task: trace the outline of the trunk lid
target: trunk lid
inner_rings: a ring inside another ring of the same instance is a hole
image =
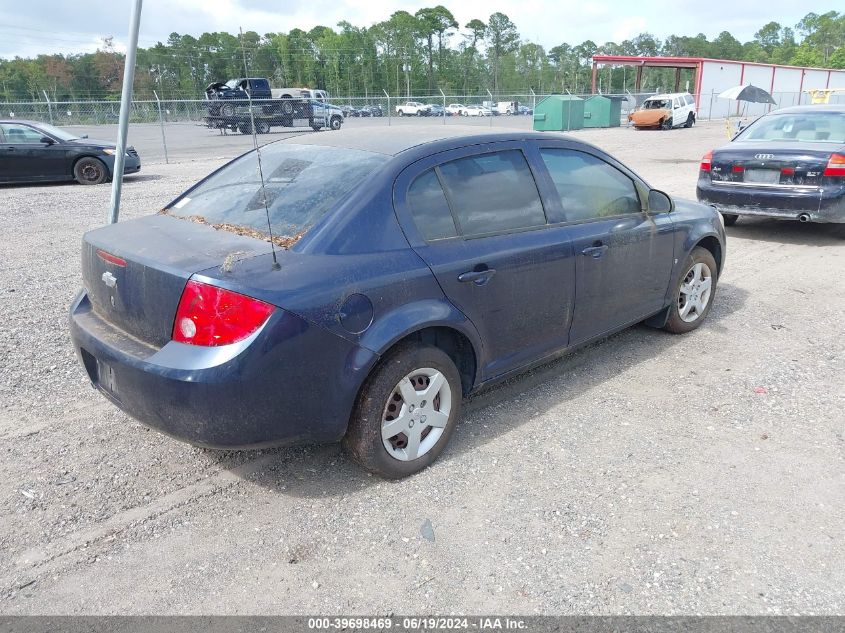
[[[711,177],[714,183],[729,183],[759,186],[807,187],[816,188],[823,184],[823,174],[828,161],[835,148],[828,147],[818,148],[796,147],[795,143],[753,143],[748,142],[732,144],[714,151],[711,163]]]
[[[170,341],[175,314],[186,282],[195,273],[216,266],[270,252],[270,243],[254,238],[238,235],[193,222],[164,215],[156,215],[118,223],[90,231],[83,238],[82,263],[83,281],[94,311],[104,320],[147,344],[160,347]]]

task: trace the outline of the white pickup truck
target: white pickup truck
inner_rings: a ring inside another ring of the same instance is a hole
[[[395,109],[398,116],[407,116],[405,115],[414,116],[412,115],[421,116],[428,116],[431,110],[431,106],[423,103],[411,101],[407,101],[407,102],[397,105]]]

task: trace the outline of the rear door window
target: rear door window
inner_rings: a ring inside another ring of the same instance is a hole
[[[610,164],[590,154],[574,150],[550,148],[542,148],[540,153],[557,191],[567,221],[580,221],[642,212],[642,208],[640,199],[632,179]]]
[[[412,184],[409,189],[407,199],[414,222],[426,241],[457,236],[457,230],[446,198],[435,171],[431,169],[419,176]]]
[[[465,237],[540,226],[547,222],[537,187],[525,156],[518,150],[506,150],[466,157],[445,163],[439,166],[438,170],[460,232]]]

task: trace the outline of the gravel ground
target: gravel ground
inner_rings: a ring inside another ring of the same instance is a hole
[[[105,221],[109,187],[47,186],[0,187],[0,220],[9,232],[0,246],[0,353],[8,360],[0,366],[0,608],[3,614],[159,614],[511,612],[525,614],[842,614],[845,610],[845,519],[843,343],[845,246],[845,228],[746,220],[729,230],[727,266],[707,325],[688,336],[674,336],[642,327],[630,329],[473,398],[450,447],[432,468],[406,481],[385,482],[360,472],[333,445],[252,452],[216,452],[197,449],[142,428],[91,390],[66,336],[66,310],[80,282],[80,233]],[[724,140],[724,128],[715,124],[657,134],[621,128],[577,133],[617,155],[658,188],[692,198],[699,156]],[[145,158],[143,172],[125,180],[123,218],[151,213],[245,146],[243,138],[212,139],[204,128],[179,127],[182,163],[163,165],[153,152],[155,128],[136,127],[130,136]],[[89,134],[108,138],[109,128]],[[401,125],[438,124],[413,120]]]

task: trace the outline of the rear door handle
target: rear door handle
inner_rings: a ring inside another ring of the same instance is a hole
[[[469,271],[463,273],[458,276],[458,281],[464,283],[473,282],[477,285],[481,286],[486,284],[492,277],[496,273],[496,269],[483,269],[485,270]]]
[[[594,258],[601,258],[608,248],[608,246],[603,244],[597,244],[586,248],[582,250],[582,254],[586,256],[590,256]]]

